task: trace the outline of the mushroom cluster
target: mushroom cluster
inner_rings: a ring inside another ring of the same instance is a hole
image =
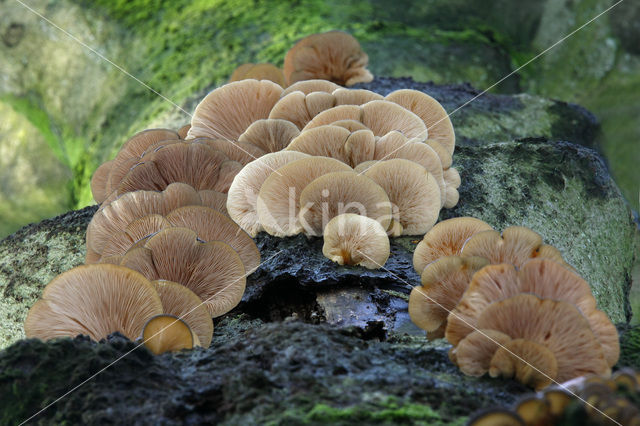
[[[488,372],[491,377],[513,377],[525,384],[540,390],[553,382],[569,380],[585,374],[607,375],[618,360],[620,351],[617,330],[604,312],[598,310],[589,285],[565,262],[557,249],[544,243],[537,233],[525,227],[507,227],[501,234],[482,221],[474,218],[455,218],[440,223],[427,233],[414,252],[414,267],[421,275],[422,285],[412,289],[409,302],[409,313],[414,323],[427,331],[428,338],[445,337],[453,346],[449,354],[451,359],[466,375],[481,376]]]
[[[510,409],[500,408],[484,410],[474,415],[468,422],[468,426],[496,425],[515,426],[525,426],[579,424],[608,425],[616,424],[634,426],[640,426],[640,406],[637,401],[640,394],[640,375],[634,370],[625,368],[618,371],[609,379],[598,376],[584,376],[558,386],[552,386],[541,392],[520,399]]]
[[[269,80],[279,84],[284,87],[300,81],[316,79],[326,80],[344,86],[351,86],[358,83],[370,82],[374,77],[366,68],[368,61],[368,56],[361,48],[357,40],[349,34],[342,31],[331,31],[323,33],[313,34],[298,41],[285,55],[283,70],[269,63],[256,64],[248,63],[236,67],[229,80],[231,82],[246,79]]]

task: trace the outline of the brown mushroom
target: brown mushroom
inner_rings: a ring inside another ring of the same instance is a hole
[[[518,415],[524,420],[527,425],[534,426],[544,426],[550,424],[553,420],[550,405],[546,399],[535,396],[533,397],[526,397],[518,401],[515,410]]]
[[[249,143],[261,149],[266,153],[280,151],[286,148],[292,140],[301,133],[293,122],[281,119],[270,119],[258,120],[251,124],[243,134],[238,138],[239,142]]]
[[[325,257],[341,265],[359,265],[371,269],[378,269],[385,264],[390,254],[390,246],[386,231],[378,221],[362,215],[347,213],[336,216],[329,221],[324,229],[324,238],[323,253]]]
[[[526,426],[523,420],[516,414],[510,411],[503,409],[489,409],[476,414],[468,421],[468,426]]]
[[[497,377],[514,378],[525,385],[532,387],[537,390],[543,389],[551,384],[558,375],[558,362],[553,353],[543,345],[535,342],[524,339],[515,339],[505,343],[498,347],[490,362],[489,373],[493,378]]]
[[[282,152],[271,153],[264,156],[244,167],[236,176],[228,192],[227,209],[230,217],[243,229],[251,236],[254,237],[263,229],[258,220],[257,209],[257,198],[263,183],[275,170],[290,162],[309,157],[309,155],[294,151],[280,151]]]
[[[464,374],[471,376],[479,377],[485,374],[489,371],[491,364],[491,360],[498,349],[511,341],[511,337],[501,332],[494,330],[482,330],[478,329],[466,336],[457,346],[453,347],[452,354],[456,363]]]
[[[376,163],[363,174],[373,180],[384,189],[392,204],[398,208],[398,220],[401,226],[403,235],[422,235],[432,228],[437,220],[440,209],[440,189],[434,177],[423,167],[411,161],[403,159],[393,159]]]
[[[336,103],[336,99],[332,94],[323,92],[313,92],[306,94],[300,91],[296,91],[288,94],[280,99],[274,106],[269,114],[269,119],[279,119],[286,120],[293,123],[299,129],[301,129],[318,114],[323,111],[334,107]]]
[[[188,138],[192,138],[204,136],[216,139],[220,138],[235,141],[255,120],[267,118],[272,108],[278,100],[283,90],[281,86],[268,80],[259,81],[250,79],[230,83],[213,90],[198,104],[192,117],[191,128],[188,134]]]
[[[162,314],[153,317],[145,324],[142,335],[144,346],[157,356],[165,352],[171,352],[186,349],[192,349],[195,345],[195,336],[187,324],[179,318],[173,315]]]
[[[162,313],[162,305],[159,297],[149,280],[137,272],[124,267],[107,264],[82,265],[69,270],[54,278],[44,289],[42,297],[30,310],[24,324],[26,337],[47,340],[58,337],[74,337],[79,334],[87,335],[96,341],[106,338],[110,334],[117,331],[133,340],[139,336],[146,321],[153,316]]]
[[[99,204],[103,202],[109,195],[106,188],[108,180],[109,174],[110,173],[114,163],[114,160],[110,160],[100,165],[95,171],[92,177],[90,185],[93,197],[95,201]]]
[[[359,175],[352,171],[325,173],[304,187],[300,195],[300,203],[299,221],[306,235],[321,236],[325,226],[330,220],[339,215],[347,213],[355,213],[379,221],[384,229],[388,229],[392,215],[392,208],[385,190],[373,180],[367,177]]]
[[[261,63],[257,64],[247,63],[236,68],[230,77],[229,82],[239,81],[245,79],[268,80],[277,84],[285,88],[285,82],[284,75],[281,69],[270,63]]]
[[[321,79],[310,79],[308,80],[302,80],[288,86],[282,93],[281,97],[284,97],[296,91],[299,91],[306,95],[315,92],[324,92],[330,94],[337,89],[341,88],[341,86],[330,81]]]
[[[186,228],[173,227],[162,230],[147,240],[143,247],[132,249],[124,256],[121,265],[137,270],[151,280],[166,280],[179,283],[187,287],[200,297],[212,317],[217,317],[229,311],[239,303],[245,290],[246,276],[242,260],[236,251],[226,243],[219,241],[199,242],[195,232]]]
[[[344,171],[353,171],[349,166],[333,158],[321,157],[308,157],[291,162],[279,168],[268,177],[261,186],[256,205],[259,222],[265,231],[272,235],[280,237],[295,235],[303,231],[302,227],[298,218],[301,191],[312,181],[318,177],[331,172]]]
[[[368,57],[362,50],[358,42],[353,36],[341,31],[330,31],[325,33],[313,34],[300,40],[286,53],[283,70],[288,85],[302,80],[317,79],[328,80],[344,86],[349,86],[363,82],[369,82],[373,80],[373,76],[366,68]]]
[[[190,124],[185,124],[187,125],[182,126],[177,132],[180,138],[180,139],[184,140],[187,139],[187,135],[189,130],[190,130],[191,126]]]
[[[482,220],[471,217],[460,217],[442,221],[434,226],[424,237],[422,241],[418,244],[414,252],[413,263],[415,269],[420,275],[428,263],[429,264],[442,256],[459,255],[462,248],[466,240],[472,235],[485,230],[492,230],[491,226]]]
[[[172,226],[162,215],[152,214],[135,220],[128,225],[125,230],[114,233],[104,247],[101,253],[101,257],[109,258],[115,256],[122,256],[136,243],[147,238],[151,235],[156,233],[160,230]],[[96,263],[102,259],[100,258],[90,263]]]

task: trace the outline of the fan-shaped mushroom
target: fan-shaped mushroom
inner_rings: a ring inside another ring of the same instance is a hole
[[[389,239],[383,226],[377,221],[368,217],[349,213],[336,216],[330,220],[324,229],[324,239],[323,252],[324,256],[341,265],[359,265],[371,269],[378,269],[386,263],[390,253]]]
[[[558,374],[558,363],[553,353],[543,345],[524,339],[514,339],[497,348],[497,349],[490,362],[489,374],[493,377],[497,377],[514,378],[520,382],[537,390],[543,389],[552,383],[554,379]]]
[[[286,149],[306,153],[313,156],[321,156],[334,158],[353,167],[361,162],[373,159],[373,152],[375,148],[375,138],[373,134],[370,130],[357,130],[352,132],[342,127],[330,125],[326,125],[304,131],[290,143]]]
[[[332,82],[327,80],[317,79],[311,79],[299,81],[289,85],[282,93],[281,97],[284,97],[293,92],[299,91],[306,95],[315,92],[324,92],[330,94],[335,90],[341,88],[341,86]]]
[[[296,91],[288,94],[280,99],[274,106],[269,114],[269,119],[282,119],[293,123],[300,130],[319,113],[328,109],[333,108],[336,104],[336,99],[332,94],[323,92],[313,92],[306,94],[300,91]]]
[[[335,105],[361,105],[374,100],[382,100],[385,98],[383,96],[371,91],[363,89],[350,89],[340,88],[333,91],[332,94],[336,100]]]
[[[186,322],[173,315],[162,314],[153,317],[145,324],[142,335],[144,345],[153,353],[157,355],[170,351],[178,351],[184,349],[192,349],[196,344],[196,337]]]
[[[250,125],[247,129],[239,138],[239,142],[249,143],[261,149],[266,153],[280,151],[286,148],[292,140],[301,133],[293,122],[281,119],[262,119],[256,121]]]

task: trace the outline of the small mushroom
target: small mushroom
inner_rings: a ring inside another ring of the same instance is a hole
[[[354,213],[371,218],[379,222],[383,228],[388,229],[392,216],[392,207],[385,190],[373,180],[367,177],[359,175],[352,171],[325,173],[304,187],[300,195],[300,203],[299,222],[306,235],[321,236],[325,226],[330,220],[339,215],[347,213]]]
[[[295,235],[304,231],[298,219],[301,192],[309,183],[318,177],[331,172],[346,171],[353,171],[349,166],[333,158],[321,157],[309,157],[293,161],[279,168],[268,177],[261,186],[256,205],[259,222],[265,231],[272,235],[280,237]]]
[[[280,99],[274,106],[269,114],[269,119],[279,119],[286,120],[292,123],[300,130],[319,113],[328,109],[333,108],[336,104],[336,99],[332,94],[323,92],[313,92],[306,94],[300,91],[296,91],[288,94]]]
[[[247,63],[236,68],[230,77],[229,82],[239,81],[245,79],[268,80],[284,87],[286,86],[283,71],[274,65],[269,63],[258,63],[260,64]]]
[[[330,81],[321,79],[311,79],[299,81],[288,86],[282,93],[281,97],[284,97],[296,91],[299,91],[306,95],[315,92],[322,92],[330,94],[337,89],[341,88],[341,86]]]
[[[162,306],[159,296],[149,280],[136,271],[120,266],[108,264],[82,265],[69,270],[54,278],[43,290],[42,299],[34,304],[27,315],[24,326],[26,337],[47,340],[59,337],[74,337],[79,334],[86,335],[96,341],[106,338],[109,334],[118,331],[133,341],[139,336],[146,321],[153,316],[162,313]]]
[[[289,85],[302,80],[319,79],[328,80],[344,86],[349,86],[359,83],[369,82],[373,80],[373,76],[366,68],[368,57],[362,50],[358,42],[353,36],[341,31],[330,31],[325,33],[313,34],[298,41],[285,55],[283,70],[285,79]]]
[[[378,269],[385,264],[390,254],[390,245],[385,229],[378,221],[365,216],[350,213],[346,213],[334,217],[329,221],[324,229],[324,238],[323,253],[325,257],[341,265],[357,265],[372,269]]]
[[[362,105],[368,102],[375,100],[384,100],[383,96],[371,91],[363,89],[350,89],[340,88],[333,91],[332,94],[336,100],[335,105]]]
[[[491,364],[491,360],[498,349],[511,341],[510,337],[504,333],[495,330],[479,329],[466,336],[457,346],[453,348],[452,354],[455,362],[463,373],[470,376],[480,377],[489,371]]]
[[[157,356],[165,352],[172,352],[187,349],[192,349],[195,345],[194,335],[188,325],[179,318],[173,315],[162,314],[153,317],[145,324],[142,335],[144,346]]]
[[[468,426],[526,426],[524,422],[517,414],[505,409],[491,409],[482,411],[476,414],[470,419],[469,418]]]
[[[93,197],[95,201],[99,204],[103,202],[107,198],[109,194],[106,187],[107,186],[108,178],[114,163],[114,160],[110,160],[100,165],[95,171],[92,177],[90,185]]]
[[[235,141],[256,120],[267,118],[272,108],[278,100],[283,90],[278,84],[265,80],[260,81],[249,79],[226,84],[210,92],[197,106],[192,117],[191,128],[188,133],[188,138],[204,137],[219,138]]]
[[[537,390],[543,389],[552,383],[558,375],[558,363],[553,353],[543,345],[535,342],[524,339],[514,339],[498,347],[490,362],[489,374],[493,377],[497,377],[514,378],[520,382]]]
[[[524,420],[527,425],[534,426],[545,426],[554,420],[551,413],[551,407],[546,399],[535,396],[533,397],[526,397],[519,400],[515,408],[516,413]]]
[[[294,123],[281,119],[273,119],[263,119],[253,122],[239,138],[239,142],[249,143],[261,149],[266,153],[280,151],[286,148],[292,140],[298,136],[300,132]]]
[[[414,252],[413,261],[414,268],[420,275],[428,263],[429,264],[442,256],[459,255],[462,248],[466,240],[471,236],[479,232],[493,229],[490,225],[483,221],[472,217],[460,217],[442,221],[434,226],[424,237],[422,241],[418,244]]]

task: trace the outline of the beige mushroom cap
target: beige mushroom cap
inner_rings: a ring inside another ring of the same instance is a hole
[[[206,348],[210,346],[214,329],[213,321],[202,301],[193,291],[182,285],[174,282],[162,280],[152,282],[161,299],[164,314],[173,315],[183,320],[198,337],[199,344]]]
[[[324,92],[330,94],[337,89],[341,88],[341,86],[330,81],[321,79],[311,79],[307,80],[302,80],[288,86],[282,93],[281,97],[287,96],[289,94],[296,91],[299,91],[306,95],[315,92]]]
[[[343,171],[324,174],[311,182],[301,191],[299,204],[300,208],[299,221],[306,235],[318,236],[323,235],[324,228],[329,221],[335,217],[347,213],[354,213],[371,218],[378,221],[384,229],[388,229],[392,216],[392,207],[385,190],[373,180],[365,176],[359,175],[352,171]]]
[[[143,247],[132,249],[122,259],[121,265],[137,270],[151,280],[166,280],[179,283],[187,287],[202,299],[210,315],[216,317],[226,313],[239,303],[245,290],[246,276],[242,260],[236,251],[226,243],[219,241],[212,241],[204,243],[198,241],[195,232],[186,228],[173,227],[165,229],[148,239]]]
[[[302,80],[317,79],[328,80],[342,85],[349,86],[363,82],[369,82],[373,80],[373,76],[366,68],[368,57],[361,48],[358,42],[353,36],[341,31],[330,31],[325,33],[313,34],[298,41],[287,53],[284,60],[283,72],[288,85]]]
[[[443,208],[452,208],[458,203],[459,199],[459,194],[457,190],[461,183],[461,179],[458,171],[454,168],[450,168],[443,171],[443,176],[446,188],[446,198],[443,204]]]
[[[299,129],[301,129],[318,114],[323,111],[332,108],[336,105],[336,99],[332,94],[323,92],[313,92],[306,94],[300,91],[296,91],[288,94],[280,99],[274,106],[269,114],[269,119],[283,119],[291,122]]]
[[[92,177],[90,185],[93,197],[95,201],[99,204],[103,202],[108,196],[107,187],[108,178],[112,168],[114,164],[114,160],[110,160],[100,165],[95,171]]]
[[[194,334],[186,322],[173,315],[162,314],[153,317],[145,324],[142,335],[144,346],[157,356],[165,352],[170,352],[193,348],[195,343]]]
[[[392,204],[398,207],[399,213],[399,221],[403,228],[402,235],[422,235],[432,228],[437,220],[441,205],[440,198],[440,189],[434,177],[423,167],[411,161],[403,159],[393,159],[379,162],[368,169],[364,174],[373,180],[384,189]]]
[[[383,100],[374,100],[360,106],[354,105],[341,105],[324,111],[317,115],[305,126],[304,130],[328,124],[341,120],[355,120],[360,122],[373,131],[374,135],[379,136],[383,136],[394,130],[399,131],[409,138],[416,138],[422,141],[426,139],[428,135],[427,128],[419,117],[408,110],[394,103]]]
[[[293,161],[309,157],[309,155],[294,151],[280,151],[282,152],[271,153],[264,156],[244,167],[236,176],[229,190],[227,201],[227,210],[231,218],[243,229],[251,236],[254,237],[263,229],[258,220],[257,209],[257,201],[260,190],[265,180],[277,169]]]
[[[258,120],[252,123],[239,138],[239,142],[250,143],[261,149],[266,153],[280,151],[286,148],[292,140],[300,134],[300,132],[294,123],[283,119],[270,119]]]
[[[478,327],[482,329],[492,329],[505,333],[513,339],[525,339],[545,346],[556,358],[558,371],[557,381],[563,382],[585,374],[610,375],[610,369],[605,358],[601,347],[591,330],[588,323],[575,306],[565,302],[547,299],[543,300],[532,294],[521,294],[492,304],[483,311],[478,321]]]
[[[508,343],[511,339],[507,334],[494,330],[484,330],[476,330],[467,336],[453,349],[457,365],[464,374],[471,376],[479,377],[488,372],[491,366],[491,361],[498,348]]]
[[[410,295],[408,309],[411,320],[419,327],[429,332],[433,332],[446,324],[448,314],[458,303],[469,284],[473,275],[488,263],[485,259],[477,257],[471,258],[464,258],[457,256],[445,256],[429,264],[424,270],[421,277],[422,286],[414,287]]]
[[[309,183],[318,177],[331,172],[344,171],[353,171],[349,166],[333,158],[321,157],[308,157],[291,162],[279,168],[268,177],[261,186],[256,205],[259,222],[265,231],[272,235],[280,237],[295,235],[303,231],[298,216],[301,192]]]
[[[493,378],[497,377],[514,378],[525,385],[532,387],[536,390],[540,390],[548,386],[554,381],[558,374],[558,363],[553,353],[543,345],[523,339],[514,339],[497,348],[497,349],[490,362],[489,373]]]
[[[343,127],[351,132],[354,132],[358,130],[369,130],[364,124],[358,121],[349,119],[344,119],[346,120],[339,120],[332,123],[330,124],[333,126]]]
[[[95,341],[105,338],[111,333],[119,331],[133,341],[139,336],[145,323],[151,317],[162,313],[162,305],[159,297],[149,280],[139,273],[124,267],[107,264],[82,265],[67,271],[56,277],[45,287],[41,298],[30,310],[24,324],[26,337],[47,340],[58,337],[74,337],[79,334],[87,335]]]
[[[268,80],[284,87],[286,86],[284,75],[281,69],[270,63],[258,63],[260,64],[247,63],[236,68],[230,77],[229,82],[239,81],[245,79]]]
[[[428,129],[430,139],[436,140],[452,154],[455,147],[455,135],[452,123],[445,109],[434,99],[425,93],[414,90],[407,89],[403,89],[392,92],[384,98],[395,103],[411,111],[420,117],[423,121]]]
[[[459,255],[462,248],[466,240],[472,235],[479,232],[493,229],[490,225],[483,221],[472,217],[460,217],[442,221],[434,226],[424,237],[422,241],[418,244],[414,252],[413,263],[415,269],[420,275],[428,263],[429,264],[442,256]]]
[[[361,105],[374,100],[382,100],[385,98],[383,96],[371,91],[363,89],[350,89],[340,88],[333,91],[332,94],[336,100],[335,105]]]
[[[177,140],[181,139],[180,135],[175,131],[168,129],[148,129],[138,133],[125,142],[118,153],[115,158],[117,162],[130,158],[138,158],[142,157],[144,152],[152,145],[162,141]]]
[[[192,118],[191,127],[188,134],[188,138],[192,138],[204,136],[216,139],[220,138],[235,141],[255,120],[267,118],[272,108],[278,100],[283,90],[281,86],[268,80],[259,81],[251,79],[226,84],[212,91],[197,105]]]
[[[350,213],[346,213],[334,217],[329,221],[324,229],[324,238],[323,253],[325,257],[341,265],[357,265],[372,269],[378,269],[385,264],[390,254],[390,244],[386,231],[379,222],[368,217]]]
[[[128,225],[125,230],[114,233],[101,252],[101,257],[90,263],[96,263],[103,258],[109,258],[115,256],[122,256],[133,246],[138,242],[156,233],[160,230],[172,226],[163,216],[156,214],[152,214],[135,220]]]

